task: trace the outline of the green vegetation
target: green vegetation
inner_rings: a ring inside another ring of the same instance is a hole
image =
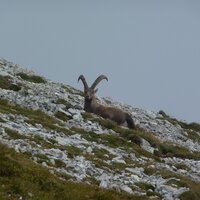
[[[64,150],[66,150],[68,158],[69,157],[70,158],[74,158],[74,157],[82,154],[82,151],[78,148],[74,146],[63,146],[59,149]]]
[[[58,111],[54,114],[55,116],[55,117],[65,122],[69,120],[69,118],[65,113]]]
[[[29,75],[25,73],[21,72],[21,73],[16,74],[22,78],[22,79],[30,82],[39,83],[46,83],[47,81],[43,78],[41,76],[33,75]]]
[[[33,141],[37,144],[41,145],[42,147],[47,149],[50,148],[54,148],[55,147],[54,143],[53,145],[51,140],[50,142],[47,138],[44,138],[38,135],[34,135],[31,139]]]
[[[62,132],[67,135],[71,135],[74,134],[72,130],[69,130],[64,127],[64,126],[65,125],[55,118],[50,116],[39,110],[31,110],[23,108],[17,105],[13,105],[8,103],[7,100],[1,99],[0,100],[0,111],[1,113],[12,114],[19,114],[24,116],[28,118],[27,120],[24,120],[28,123],[33,125],[34,126],[37,124],[41,124],[42,126],[48,130],[59,132]]]
[[[3,123],[6,121],[0,117],[0,122]]]
[[[157,170],[156,174],[158,175],[159,173],[163,178],[168,179],[176,179],[176,180],[175,184],[179,187],[184,187],[189,188],[189,191],[187,191],[182,194],[181,194],[179,198],[182,200],[186,200],[190,199],[195,200],[199,200],[200,198],[200,184],[191,180],[190,178],[180,175],[165,169],[161,170]],[[169,183],[170,185],[170,182]]]
[[[156,196],[160,199],[162,199],[159,193],[155,192],[155,187],[150,184],[142,182],[138,182],[137,184],[136,182],[136,186],[137,186],[145,192],[147,193],[147,196]]]
[[[69,102],[64,99],[61,98],[59,99],[54,103],[58,104],[62,104],[66,106],[66,109],[73,108],[73,107]]]
[[[155,174],[157,171],[158,170],[154,167],[150,166],[145,166],[144,171],[144,173],[150,176]]]
[[[71,87],[72,86],[67,85],[69,86],[62,85],[62,88],[65,89],[67,93],[71,94],[75,94],[76,96],[76,94],[82,96],[84,96],[84,93],[81,91]]]
[[[0,75],[0,88],[8,90],[19,91],[21,89],[21,85],[19,84],[20,85],[13,84],[11,77],[7,76],[4,76]]]
[[[55,162],[55,166],[59,168],[63,168],[67,166],[66,165],[62,160],[56,159]]]
[[[32,110],[23,108],[17,105],[13,105],[8,103],[7,100],[1,99],[0,100],[0,111],[1,113],[12,114],[20,114],[28,118],[27,122],[33,125],[40,124],[45,128],[48,130],[53,130],[58,131],[62,128],[63,124],[55,118],[51,117],[43,112],[39,110]]]
[[[104,144],[112,148],[119,148],[128,152],[129,153],[133,153],[138,157],[145,156],[143,157],[151,158],[157,161],[160,161],[160,158],[144,150],[137,144],[131,142],[127,140],[128,139],[124,136],[127,134],[128,136],[128,133],[131,134],[135,133],[135,130],[124,129],[119,127],[118,128],[122,130],[121,131],[120,136],[117,135],[103,134],[98,135],[92,132],[87,132],[81,129],[76,128],[72,128],[73,131],[79,134],[81,134],[82,137],[89,141],[94,141],[100,144]]]
[[[145,131],[144,130],[137,127],[137,128],[133,130],[129,129],[123,128],[120,126],[119,126],[114,122],[110,120],[98,118],[94,118],[92,119],[90,114],[86,113],[84,113],[84,118],[88,118],[92,121],[98,122],[101,126],[107,129],[111,129],[118,133],[120,137],[125,139],[126,140],[133,142],[134,144],[141,145],[141,138],[143,138],[147,140],[151,145],[155,147],[158,142],[158,138],[157,140],[154,135]]]
[[[126,145],[129,147],[134,149],[134,153],[139,156],[143,155],[143,156],[155,159],[156,161],[160,161],[160,157],[175,157],[192,159],[199,160],[200,158],[200,153],[198,152],[192,152],[190,151],[186,148],[181,146],[175,145],[168,143],[159,141],[152,133],[147,132],[142,129],[137,127],[137,128],[133,130],[129,129],[126,129],[119,126],[114,122],[113,121],[99,118],[92,118],[91,114],[86,113],[84,116],[85,119],[89,119],[92,121],[98,122],[100,125],[108,129],[111,129],[118,133],[120,137],[111,135],[104,135],[104,140],[108,141],[108,145],[114,147],[122,147],[120,146],[126,147]],[[141,137],[142,138],[148,141],[152,147],[159,149],[155,151],[154,150],[154,155],[140,148],[141,141]],[[134,144],[128,144],[127,141],[130,141]]]
[[[199,134],[196,132],[190,129],[191,130],[187,130],[187,131],[188,136],[186,136],[195,142],[200,142],[200,132]]]
[[[180,196],[181,200],[191,199],[195,200],[200,199],[200,185],[185,177],[167,170],[159,169],[152,167],[156,162],[162,162],[161,157],[176,157],[200,160],[200,152],[190,152],[187,148],[169,143],[159,141],[154,135],[139,128],[132,130],[123,128],[112,121],[103,119],[86,112],[83,115],[84,119],[99,123],[104,129],[111,129],[117,133],[116,135],[108,134],[97,134],[78,128],[67,129],[64,124],[59,120],[67,121],[68,117],[64,114],[60,112],[55,113],[55,116],[51,117],[39,110],[35,111],[23,108],[17,105],[11,105],[6,100],[0,99],[0,112],[7,114],[15,114],[10,116],[10,120],[15,120],[15,115],[22,115],[29,118],[25,121],[34,126],[41,124],[45,129],[57,132],[61,132],[67,135],[72,135],[77,133],[87,140],[108,146],[114,148],[118,148],[125,151],[129,154],[133,154],[139,158],[143,157],[150,158],[144,166],[140,163],[138,163],[125,155],[122,159],[127,163],[115,163],[109,164],[105,162],[111,160],[114,156],[103,148],[93,148],[91,154],[83,152],[81,149],[75,146],[59,145],[54,139],[44,138],[38,135],[22,135],[18,132],[8,128],[4,128],[9,137],[13,139],[20,139],[31,140],[33,145],[38,144],[45,148],[57,148],[66,152],[68,157],[72,159],[76,156],[84,156],[86,160],[90,161],[97,167],[102,169],[111,170],[117,173],[129,167],[133,167],[138,166],[144,167],[144,172],[148,175],[160,175],[164,178],[176,178],[168,182],[169,185],[177,185],[177,187],[186,187],[191,189]],[[84,199],[112,199],[130,199],[148,199],[148,197],[136,197],[122,193],[118,193],[114,191],[103,190],[96,186],[95,180],[88,178],[87,182],[94,183],[94,186],[69,182],[61,180],[54,175],[50,174],[46,168],[43,168],[29,160],[31,154],[27,152],[23,154],[18,154],[5,146],[0,144],[0,199],[5,200],[12,200],[21,198],[37,200],[42,199]],[[199,141],[200,138],[197,132],[199,130],[199,124],[194,123],[188,124],[172,119],[168,119],[184,128],[188,132],[188,137],[195,141]],[[136,185],[149,196],[154,196],[161,197],[155,192],[155,188],[152,185],[144,183],[137,183]],[[155,148],[154,154],[148,152],[141,148],[142,138],[149,142],[151,146]],[[36,154],[38,163],[46,163],[50,166],[54,165],[45,154]],[[68,169],[65,163],[58,159],[54,161],[56,167]],[[190,170],[189,168],[183,163],[173,165],[178,169]],[[70,106],[66,100],[62,99],[58,99],[56,103]],[[58,176],[67,180],[70,178],[64,174]],[[5,122],[1,117],[0,122]]]
[[[8,148],[0,143],[0,200],[13,200],[22,198],[25,199],[40,200],[38,199],[47,200],[89,200],[93,199],[110,200],[132,200],[149,199],[146,197],[141,197],[130,195],[123,193],[119,193],[115,191],[101,189],[96,186],[87,185],[82,183],[76,183],[68,181],[64,181],[58,178],[54,175],[48,172],[47,168],[44,168],[34,163],[28,159],[26,155],[21,154],[17,153],[13,150]],[[60,162],[59,165],[63,165]]]
[[[5,132],[13,139],[27,139],[29,138],[23,135],[20,135],[18,132],[8,128],[5,128]]]
[[[39,163],[43,163],[44,162],[49,164],[49,158],[44,154],[37,154],[35,155],[37,158],[37,162]]]
[[[181,169],[189,171],[189,167],[183,163],[181,163],[173,165],[178,169]]]
[[[200,184],[194,181],[193,181],[189,178],[185,176],[181,175],[178,174],[173,172],[166,169],[158,169],[150,167],[147,166],[144,171],[147,175],[160,175],[165,179],[171,179],[168,181],[168,185],[172,185],[173,184],[177,186],[178,187],[184,187],[189,188],[189,191],[184,192],[179,198],[182,200],[186,200],[190,199],[195,200],[199,200],[200,198]]]
[[[200,124],[196,123],[197,122],[188,123],[181,121],[180,121],[175,118],[173,118],[168,115],[162,111],[158,112],[163,116],[163,119],[168,121],[174,125],[178,124],[179,125],[184,129],[190,130],[191,129],[194,131],[200,132]]]
[[[159,151],[154,153],[156,154],[155,155],[163,157],[171,157],[186,158],[190,159],[199,160],[200,158],[200,152],[192,152],[187,149],[187,148],[172,144],[168,143],[160,143],[158,149],[159,147]]]
[[[82,113],[82,117],[86,120],[90,120],[94,118],[92,113],[87,112],[83,112],[85,113]]]

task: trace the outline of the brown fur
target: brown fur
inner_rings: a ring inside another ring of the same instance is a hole
[[[135,127],[133,120],[129,114],[117,108],[113,107],[106,107],[98,103],[96,99],[95,94],[97,91],[97,89],[95,90],[96,85],[102,80],[104,79],[108,80],[106,76],[102,75],[98,77],[90,88],[87,85],[87,83],[83,75],[80,75],[78,81],[81,79],[84,85],[84,98],[85,96],[84,110],[91,113],[94,113],[106,119],[109,119],[116,122],[118,124],[122,124],[125,122],[127,122],[129,128],[134,129]]]

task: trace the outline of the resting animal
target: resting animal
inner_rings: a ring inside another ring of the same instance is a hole
[[[94,113],[104,118],[109,119],[116,122],[119,125],[125,123],[123,122],[127,122],[128,126],[130,129],[134,129],[135,127],[134,121],[128,113],[121,110],[117,108],[113,107],[106,107],[98,103],[96,98],[95,95],[95,93],[99,90],[94,88],[100,83],[100,81],[104,79],[108,81],[108,78],[104,75],[100,75],[94,82],[91,87],[89,87],[84,76],[82,75],[80,75],[78,79],[78,83],[80,79],[81,80],[84,86],[84,101],[85,99],[84,106],[84,110],[87,112]]]

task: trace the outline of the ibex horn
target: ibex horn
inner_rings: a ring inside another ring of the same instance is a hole
[[[87,90],[89,88],[85,78],[83,75],[80,75],[78,79],[78,83],[80,79],[82,81],[84,86],[84,90]]]
[[[108,78],[104,75],[100,75],[94,82],[91,87],[92,89],[96,89],[95,88],[99,83],[101,80],[106,79],[108,82]]]

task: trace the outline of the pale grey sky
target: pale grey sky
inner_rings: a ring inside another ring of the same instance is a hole
[[[77,77],[83,73],[90,84],[100,73],[108,76],[109,82],[100,82],[98,96],[109,96],[115,100],[138,107],[156,111],[163,110],[167,113],[179,119],[184,119],[189,122],[193,121],[200,122],[200,77],[200,0],[194,0],[41,0],[0,0],[0,57],[25,66],[54,81],[68,84],[79,89],[83,89],[82,83],[77,84]]]

